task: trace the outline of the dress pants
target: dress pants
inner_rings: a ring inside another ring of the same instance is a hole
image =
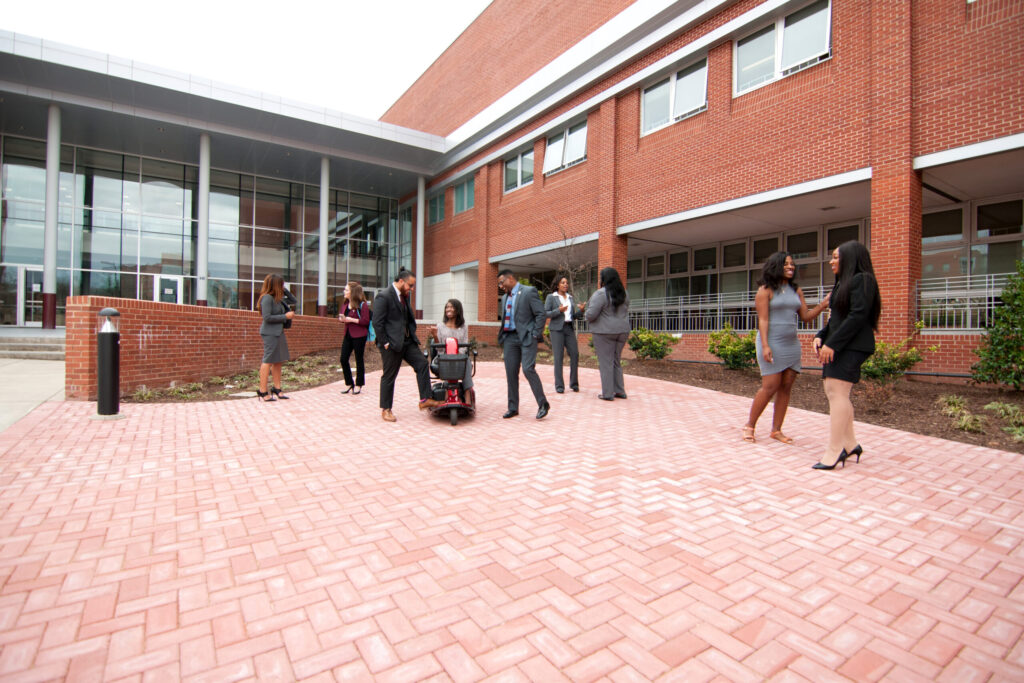
[[[592,333],[594,348],[598,358],[601,383],[601,396],[611,397],[615,394],[625,394],[623,375],[620,358],[628,337],[628,333],[610,334]]]
[[[578,377],[578,346],[575,331],[571,323],[566,322],[560,330],[550,330],[550,337],[553,354],[555,389],[564,391],[563,368],[562,370],[564,351],[568,351],[570,364],[570,388],[579,388]]]
[[[407,338],[400,351],[396,351],[393,346],[389,349],[381,349],[382,363],[383,370],[380,388],[380,409],[385,410],[390,410],[393,404],[394,392],[394,384],[403,359],[412,367],[416,373],[420,400],[431,397],[428,362],[419,346]]]
[[[356,366],[356,371],[355,386],[364,386],[364,353],[367,337],[354,338],[346,333],[343,342],[340,360],[346,386],[353,387],[353,379],[349,362],[352,352],[355,352]]]
[[[503,342],[504,360],[508,392],[508,410],[518,412],[519,406],[519,372],[520,366],[530,386],[539,407],[545,404],[546,399],[541,381],[535,368],[537,349],[536,341],[527,347],[522,346],[516,332],[505,334]]]

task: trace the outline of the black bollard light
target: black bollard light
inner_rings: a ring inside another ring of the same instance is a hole
[[[117,415],[119,411],[119,321],[120,314],[115,308],[104,308],[99,313],[97,336],[97,415]]]

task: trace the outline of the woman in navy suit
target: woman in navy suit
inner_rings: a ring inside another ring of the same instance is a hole
[[[854,434],[854,411],[849,396],[853,385],[859,381],[861,366],[875,350],[874,332],[877,328],[881,310],[880,294],[867,247],[858,242],[849,240],[834,250],[829,264],[838,278],[830,296],[831,313],[828,323],[814,338],[814,348],[822,365],[824,387],[830,409],[830,437],[824,456],[813,468],[831,470],[851,456],[855,456],[858,462],[863,451]]]

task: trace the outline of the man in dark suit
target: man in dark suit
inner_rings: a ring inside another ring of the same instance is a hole
[[[539,409],[536,418],[541,419],[548,414],[550,406],[546,399],[540,379],[535,369],[538,341],[542,338],[546,314],[536,289],[519,283],[512,271],[506,269],[499,272],[498,287],[505,292],[500,303],[501,326],[497,341],[503,346],[508,394],[508,409],[502,418],[510,418],[518,415],[519,394],[519,368],[521,367],[537,401]]]
[[[410,300],[410,293],[415,283],[415,276],[407,270],[401,270],[393,284],[374,298],[372,323],[382,359],[383,371],[380,388],[380,403],[383,421],[395,422],[396,418],[392,411],[394,392],[394,383],[403,360],[412,366],[416,373],[420,399],[419,406],[420,410],[438,405],[437,401],[431,398],[428,363],[420,347],[416,332],[416,323]]]

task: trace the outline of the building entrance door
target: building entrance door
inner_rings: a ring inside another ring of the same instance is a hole
[[[179,304],[181,303],[182,281],[182,276],[158,274],[154,276],[154,301],[158,302]]]
[[[0,325],[25,326],[41,327],[43,308],[43,272],[41,268],[24,266],[1,266],[0,271]]]

